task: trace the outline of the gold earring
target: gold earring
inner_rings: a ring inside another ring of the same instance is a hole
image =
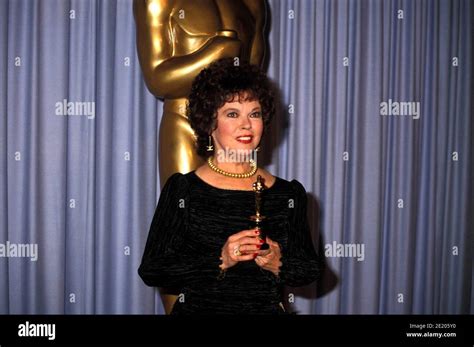
[[[212,152],[214,149],[212,143],[211,136],[209,136],[209,145],[207,147],[207,152]]]

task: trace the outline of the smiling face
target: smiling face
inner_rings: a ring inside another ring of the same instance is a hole
[[[227,149],[240,150],[252,150],[256,148],[260,142],[262,135],[264,125],[262,115],[262,110],[258,100],[250,101],[242,98],[240,103],[237,97],[230,102],[225,103],[222,107],[217,110],[217,127],[212,134],[215,146],[215,150],[219,151]]]

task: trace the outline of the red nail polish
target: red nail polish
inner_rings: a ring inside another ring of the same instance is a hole
[[[258,253],[255,253],[253,256],[254,260],[258,255]]]
[[[260,249],[261,245],[256,245],[257,248]]]
[[[255,230],[256,235],[257,234],[259,234],[261,233],[257,230]]]
[[[259,241],[262,245],[265,241],[262,239],[260,239],[261,240]]]

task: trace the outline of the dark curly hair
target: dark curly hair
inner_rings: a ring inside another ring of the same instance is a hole
[[[190,95],[189,95],[186,113],[196,137],[196,149],[198,154],[206,159],[212,152],[206,152],[209,136],[217,126],[217,110],[227,102],[232,102],[236,96],[239,102],[247,100],[251,101],[258,100],[261,106],[264,129],[263,134],[268,129],[275,111],[275,94],[271,82],[264,72],[257,66],[242,61],[239,65],[234,65],[234,58],[224,58],[214,62],[200,72],[193,81]]]

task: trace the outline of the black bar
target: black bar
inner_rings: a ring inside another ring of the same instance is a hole
[[[472,315],[314,315],[262,316],[194,316],[184,317],[157,315],[0,315],[0,343],[2,347],[14,344],[61,344],[94,343],[137,344],[150,343],[161,344],[165,343],[212,344],[246,343],[255,344],[336,344],[372,343],[383,344],[416,344],[474,345],[474,321]],[[55,333],[54,340],[47,337],[19,336],[20,330],[24,333],[37,333],[43,328],[44,335],[48,335],[45,326],[32,326],[31,324],[55,324]],[[444,336],[438,337],[430,336],[408,337],[407,333],[433,334],[455,333],[457,336]]]

